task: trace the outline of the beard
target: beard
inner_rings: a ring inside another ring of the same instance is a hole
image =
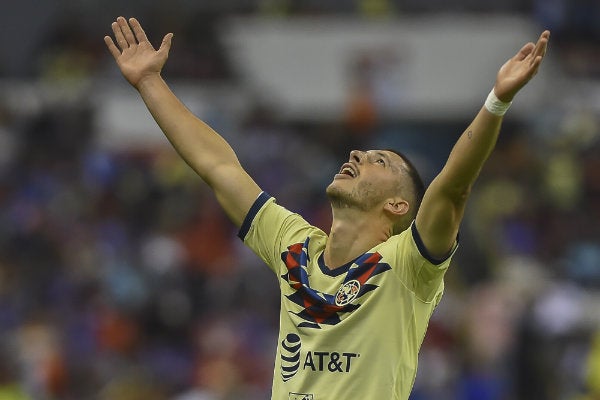
[[[326,188],[326,194],[333,208],[352,208],[361,211],[370,211],[385,199],[383,190],[368,182],[360,182],[349,189],[342,188],[334,181]]]

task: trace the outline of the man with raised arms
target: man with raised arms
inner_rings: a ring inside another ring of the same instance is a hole
[[[218,134],[189,111],[170,90],[160,74],[168,56],[173,35],[168,33],[157,50],[151,45],[138,21],[119,17],[112,25],[115,42],[107,35],[105,41],[124,77],[138,92],[161,129],[180,155],[213,191],[222,208],[239,230],[239,237],[261,257],[278,278],[281,291],[280,329],[271,399],[408,399],[415,378],[418,355],[431,314],[441,299],[444,287],[443,278],[457,245],[457,235],[471,188],[496,142],[504,114],[519,90],[536,74],[545,54],[550,33],[544,30],[535,44],[527,43],[499,69],[494,86],[484,105],[455,144],[445,165],[426,190],[413,166],[401,153],[388,150],[353,150],[326,190],[334,214],[329,234],[307,223],[302,217],[282,207],[245,172],[231,146]]]

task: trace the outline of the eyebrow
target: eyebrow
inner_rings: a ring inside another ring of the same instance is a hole
[[[387,160],[389,160],[389,158],[388,154],[385,153],[381,151],[376,151],[376,155],[377,154],[381,156]]]
[[[387,164],[391,166],[391,161],[388,155],[385,153],[381,151],[372,151],[372,153],[377,155],[381,157],[385,160]]]
[[[397,171],[402,169],[407,170],[406,162],[403,157],[399,154],[393,151],[387,150],[382,151],[380,150],[369,150],[373,153],[380,156],[385,159],[387,166],[393,170],[397,170]],[[401,162],[397,165],[394,164],[391,159],[388,153],[391,153],[396,155],[400,158]]]

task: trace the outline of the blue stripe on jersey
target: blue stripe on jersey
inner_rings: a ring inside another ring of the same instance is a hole
[[[441,259],[437,259],[431,256],[429,252],[426,248],[418,232],[415,221],[411,226],[411,230],[413,238],[421,255],[427,260],[431,263],[435,265],[440,265],[445,261],[452,255],[452,251],[449,252],[449,254]]]
[[[269,194],[263,191],[260,194],[251,207],[244,220],[239,230],[238,235],[240,239],[244,240],[256,215],[261,208],[271,197]]]

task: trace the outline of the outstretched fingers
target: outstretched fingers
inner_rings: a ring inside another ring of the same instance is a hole
[[[546,30],[540,36],[533,50],[530,55],[529,66],[529,79],[536,75],[546,53],[550,34],[550,32]]]
[[[550,32],[546,30],[540,36],[538,40],[535,44],[531,42],[524,45],[515,56],[514,59],[517,61],[529,61],[530,65],[533,66],[539,56],[543,58],[546,52],[549,38]]]
[[[129,23],[137,40],[138,43],[147,42],[149,42],[144,30],[143,29],[141,25],[137,19],[133,17],[129,19]]]
[[[129,44],[125,37],[124,36],[120,26],[118,22],[113,22],[111,25],[115,38],[117,44],[121,50],[122,51],[123,51],[128,48],[129,48]]]
[[[122,54],[122,52],[140,43],[147,43],[153,48],[148,39],[139,21],[135,18],[130,18],[128,22],[124,17],[120,16],[110,25],[114,34],[114,40],[109,36],[104,36],[104,41],[115,60]],[[170,37],[168,43],[168,47],[170,47]],[[164,45],[165,40],[163,40]]]
[[[545,56],[550,35],[550,33],[547,29],[546,31],[542,32],[537,42],[533,51],[531,63],[533,64],[539,57],[543,58]]]
[[[104,39],[105,43],[107,46],[110,53],[111,53],[115,60],[119,59],[118,58],[121,54],[121,52],[117,47],[110,36],[105,36]]]
[[[543,58],[543,56],[538,56],[533,59],[531,64],[530,67],[530,78],[536,75],[542,62]]]
[[[523,46],[515,56],[514,59],[518,61],[523,61],[527,56],[531,54],[535,46],[531,41]]]
[[[117,17],[117,22],[123,35],[129,46],[132,46],[137,44],[137,42],[132,30],[127,21],[124,17]]]

